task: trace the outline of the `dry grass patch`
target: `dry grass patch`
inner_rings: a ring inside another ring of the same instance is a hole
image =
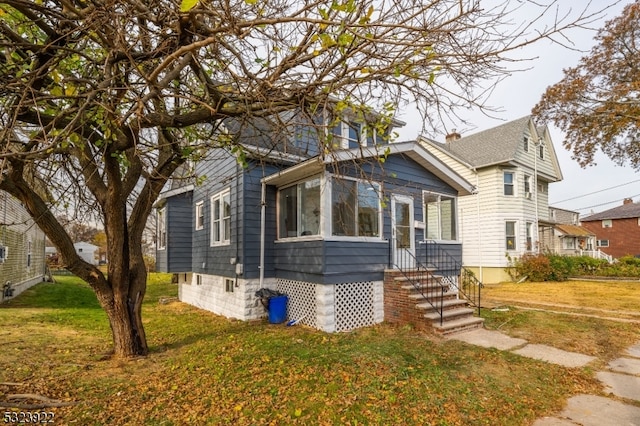
[[[487,308],[495,307],[508,309],[484,310],[482,315],[486,318],[485,327],[492,329],[497,329],[515,337],[523,338],[533,343],[545,344],[566,350],[598,357],[602,365],[617,357],[628,347],[640,341],[640,282],[616,282],[568,281],[558,282],[486,285],[482,292]]]
[[[233,321],[176,302],[160,306],[158,298],[171,295],[177,289],[166,282],[151,282],[143,312],[151,351],[147,358],[127,361],[102,360],[102,355],[109,346],[109,330],[99,308],[76,298],[93,297],[82,284],[71,279],[58,287],[46,285],[35,289],[32,294],[0,310],[0,321],[12,327],[5,327],[3,336],[7,343],[0,354],[0,382],[22,383],[18,386],[0,385],[0,402],[11,393],[34,393],[77,404],[54,409],[56,424],[105,425],[203,425],[340,424],[527,425],[538,417],[559,411],[571,394],[599,391],[600,386],[587,369],[568,369],[504,352],[470,346],[460,342],[434,340],[412,330],[381,325],[350,333],[328,334],[306,328]],[[55,289],[65,295],[66,301],[55,300]],[[45,292],[48,303],[39,298],[40,291]]]

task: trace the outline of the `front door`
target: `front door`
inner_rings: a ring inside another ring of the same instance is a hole
[[[399,268],[411,268],[415,267],[415,242],[414,217],[413,212],[414,208],[413,201],[411,197],[393,194],[391,199],[392,221],[392,247],[394,267]]]

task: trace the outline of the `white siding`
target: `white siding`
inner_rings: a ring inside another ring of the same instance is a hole
[[[8,254],[5,260],[0,263],[0,290],[7,281],[10,281],[14,290],[13,297],[44,279],[45,249],[45,240],[44,233],[37,227],[20,202],[6,192],[0,191],[0,245],[8,248]],[[3,297],[0,293],[0,302]]]

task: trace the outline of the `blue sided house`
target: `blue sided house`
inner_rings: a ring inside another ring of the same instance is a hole
[[[323,130],[291,115],[284,125],[291,131],[270,132],[266,121],[250,129],[228,124],[225,130],[243,145],[246,164],[240,165],[236,155],[224,149],[208,150],[206,158],[192,165],[200,184],[174,179],[157,204],[157,270],[176,274],[181,301],[227,317],[248,320],[263,318],[267,314],[255,293],[262,288],[277,290],[288,296],[287,318],[327,332],[346,331],[386,321],[394,323],[425,323],[440,326],[448,319],[452,330],[482,323],[480,318],[462,318],[474,313],[460,294],[463,286],[460,261],[462,248],[457,231],[457,198],[474,192],[474,187],[415,141],[389,143],[388,129],[379,134],[354,120],[345,119]],[[426,241],[425,235],[438,235],[439,239]],[[331,136],[317,137],[321,131]]]

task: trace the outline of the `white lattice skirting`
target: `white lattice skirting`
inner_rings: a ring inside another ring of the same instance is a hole
[[[384,317],[383,306],[383,282],[357,282],[328,285],[281,279],[277,279],[277,289],[289,296],[287,319],[299,319],[301,323],[328,332],[334,332],[347,331],[376,324],[382,322]]]
[[[287,313],[287,320],[297,319],[303,324],[328,332],[341,332],[369,326],[382,322],[384,318],[383,289],[383,281],[356,282],[327,285],[290,280],[279,279],[274,282],[270,279],[265,282],[265,287],[275,288],[288,296]],[[179,279],[179,299],[184,302],[226,317],[249,320],[266,317],[266,312],[255,296],[255,292],[259,289],[259,280],[233,280],[233,288],[229,288],[225,282],[228,278],[218,276],[191,274],[180,274]]]

